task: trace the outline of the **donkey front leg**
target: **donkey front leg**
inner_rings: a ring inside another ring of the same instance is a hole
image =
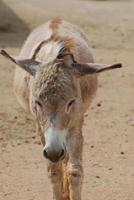
[[[50,179],[52,184],[53,194],[53,199],[56,200],[63,200],[63,196],[62,191],[63,181],[62,176],[63,178],[62,171],[62,166],[61,162],[55,163],[49,162],[48,160],[48,176]]]
[[[71,140],[69,146],[69,154],[68,169],[67,167],[68,173],[69,190],[70,194],[70,200],[81,200],[81,196],[82,182],[83,177],[82,160],[82,148],[83,140],[82,135],[78,135],[73,139],[74,138],[69,139]]]

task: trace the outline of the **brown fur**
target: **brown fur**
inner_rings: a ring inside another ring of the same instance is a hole
[[[108,65],[93,63],[94,62],[86,36],[75,26],[67,22],[55,19],[45,25],[41,26],[32,33],[24,45],[20,54],[20,58],[16,59],[9,55],[6,51],[2,50],[0,52],[3,56],[19,66],[20,68],[16,67],[16,71],[14,84],[14,88],[19,101],[23,108],[31,113],[34,117],[36,125],[36,129],[40,136],[43,146],[44,155],[48,160],[48,172],[53,188],[54,199],[59,200],[81,200],[81,193],[83,176],[82,159],[83,141],[82,130],[84,115],[92,100],[97,90],[97,73],[112,69],[120,68],[122,65],[119,63]],[[21,59],[21,55],[25,59]]]
[[[50,41],[50,39],[49,39],[45,41],[42,41],[36,48],[31,58],[31,59],[35,60],[37,55],[41,48],[44,44]]]
[[[57,42],[55,41],[59,42],[57,41],[62,42],[64,42],[65,48],[68,49],[74,49],[75,47],[75,43],[73,39],[67,36],[66,37],[62,37],[57,34],[53,34],[50,38],[41,42],[40,43],[35,49],[31,58],[31,59],[36,60],[37,55],[44,44],[45,45],[47,43],[51,42],[49,41],[53,41]]]
[[[48,62],[49,64],[44,66],[35,79],[23,70],[16,67],[16,71],[14,85],[15,91],[19,101],[23,108],[30,111],[36,120],[37,130],[41,136],[42,143],[45,145],[44,132],[51,124],[44,111],[39,109],[35,103],[36,99],[42,102],[43,108],[47,108],[48,112],[52,113],[52,117],[58,116],[58,120],[60,121],[59,128],[62,130],[69,129],[70,133],[67,144],[68,148],[68,156],[63,161],[56,164],[48,163],[49,176],[53,187],[53,192],[56,200],[81,200],[81,190],[83,173],[82,166],[82,143],[83,145],[82,129],[84,114],[91,102],[94,95],[95,95],[97,87],[97,76],[95,75],[87,76],[82,78],[78,78],[72,75],[70,71],[68,71],[67,67],[72,61],[73,63],[71,56],[66,56],[59,60],[55,59],[53,64]],[[67,22],[56,19],[34,31],[29,37],[24,45],[20,54],[20,57],[31,57],[31,53],[33,52],[32,58],[44,61],[48,61],[47,59],[51,55],[51,51],[48,52],[47,46],[50,41],[52,45],[59,45],[64,43],[64,47],[72,53],[76,61],[81,63],[85,62],[93,62],[93,58],[90,49],[88,41],[80,30],[75,26]],[[69,114],[65,113],[66,104],[74,97],[77,98],[77,104]],[[44,38],[46,34],[48,37]]]
[[[57,30],[59,26],[62,22],[63,21],[59,18],[56,18],[52,20],[50,24],[50,28],[55,31],[56,30]]]
[[[73,39],[74,38],[72,38],[68,36],[60,36],[60,34],[58,32],[58,28],[59,26],[62,22],[62,20],[58,18],[53,19],[50,23],[49,27],[50,27],[51,30],[52,28],[52,35],[46,40],[41,41],[34,51],[34,52],[31,58],[34,59],[36,59],[36,57],[38,53],[42,47],[42,46],[51,41],[55,41],[55,42],[57,41],[64,42],[64,44],[67,49],[71,49],[75,48],[75,43]]]

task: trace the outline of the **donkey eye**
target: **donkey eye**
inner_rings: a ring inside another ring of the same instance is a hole
[[[40,107],[42,107],[42,105],[39,101],[35,100],[35,103]]]
[[[73,100],[69,101],[68,105],[67,103],[66,112],[68,113],[70,111],[71,107],[75,102],[75,99],[71,99]]]
[[[68,104],[68,108],[69,107],[75,102],[75,99],[71,100]]]

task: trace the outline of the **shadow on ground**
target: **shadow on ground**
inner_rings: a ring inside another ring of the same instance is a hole
[[[13,47],[20,46],[22,44],[29,32],[29,29],[27,25],[15,14],[9,6],[8,6],[1,0],[0,3],[0,47],[4,47],[8,46]]]

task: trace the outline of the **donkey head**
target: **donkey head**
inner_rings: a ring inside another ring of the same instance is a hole
[[[78,126],[81,119],[80,113],[81,113],[82,102],[81,95],[79,80],[82,76],[99,73],[104,71],[121,67],[121,63],[109,65],[92,63],[87,63],[81,64],[74,62],[73,55],[65,54],[62,56],[58,56],[53,62],[49,63],[43,63],[30,59],[22,60],[18,60],[12,57],[6,52],[3,50],[1,50],[1,54],[5,57],[9,59],[17,65],[26,71],[33,76],[33,80],[31,84],[30,93],[30,103],[31,109],[38,119],[41,127],[42,127],[44,134],[45,141],[46,143],[43,150],[44,156],[53,162],[57,162],[61,159],[63,159],[67,152],[67,141],[74,129]],[[70,56],[71,62],[65,62],[66,59],[62,57]]]

